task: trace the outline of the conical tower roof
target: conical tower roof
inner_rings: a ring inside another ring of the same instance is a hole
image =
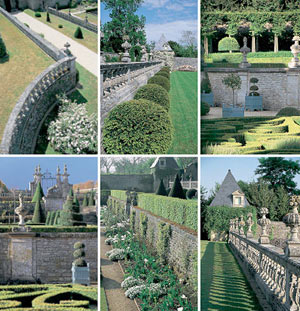
[[[164,34],[162,34],[159,40],[155,45],[155,50],[158,51],[172,51],[172,50]]]
[[[210,206],[233,206],[233,198],[232,193],[236,191],[241,191],[239,192],[243,193],[232,174],[230,168],[225,178],[220,187],[220,188]],[[245,206],[249,206],[249,204],[245,196]]]

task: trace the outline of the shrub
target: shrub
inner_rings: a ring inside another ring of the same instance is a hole
[[[74,37],[78,39],[83,39],[84,38],[83,35],[82,31],[80,27],[77,27],[77,28],[74,34]]]
[[[181,184],[178,174],[176,174],[176,176],[170,192],[168,196],[182,199],[186,199],[186,195],[185,197],[184,191]]]
[[[145,99],[153,102],[161,106],[167,110],[169,110],[170,106],[170,100],[169,96],[167,92],[164,88],[159,85],[153,84],[147,84],[149,85],[145,85],[140,88],[139,88],[134,97],[135,100]]]
[[[208,114],[210,110],[210,105],[205,102],[202,102],[201,100],[201,116],[204,116]]]
[[[283,108],[275,115],[279,117],[284,116],[299,116],[300,114],[300,110],[296,109],[298,108],[290,107],[287,107]]]
[[[128,276],[130,277],[125,278],[123,282],[121,284],[121,288],[126,289],[130,288],[137,285],[142,285],[144,283],[141,279],[137,279],[132,276]]]
[[[257,92],[259,90],[258,86],[254,84],[259,83],[258,82],[259,80],[257,78],[253,77],[249,80],[251,81],[249,82],[253,84],[250,88],[251,93],[250,91],[249,95],[252,96],[257,96],[261,95]]]
[[[125,251],[122,249],[120,249],[116,248],[112,250],[107,252],[106,255],[110,260],[114,261],[121,260],[125,258]]]
[[[240,47],[237,40],[235,38],[231,37],[226,37],[222,39],[221,39],[218,44],[218,51],[239,51],[240,49]]]
[[[111,110],[108,116],[104,121],[103,132],[103,138],[102,145],[107,153],[126,154],[161,154],[166,153],[172,143],[173,133],[173,129],[170,117],[165,109],[160,106],[149,101],[139,99],[141,100],[132,100],[121,104]]]
[[[142,55],[141,50],[142,50],[140,46],[134,46],[130,48],[129,53],[130,57],[132,62],[140,62],[142,57]]]
[[[170,81],[166,78],[162,76],[155,76],[151,77],[148,81],[148,84],[157,84],[161,86],[168,92],[170,91]]]
[[[205,75],[201,82],[201,93],[211,93],[212,89],[211,91],[211,86],[209,78],[207,73],[205,73]]]
[[[39,181],[38,184],[36,188],[35,193],[32,200],[33,203],[36,203],[32,220],[32,223],[45,223],[46,218],[45,213],[45,212],[42,206],[41,201],[44,196],[43,190]]]
[[[111,191],[109,190],[101,190],[100,202],[101,206],[106,205],[107,203],[108,198],[111,194]]]
[[[35,17],[40,18],[41,17],[41,13],[37,12],[35,12]]]
[[[65,97],[60,97],[59,100],[61,104],[57,118],[50,123],[48,130],[48,138],[52,147],[58,152],[70,154],[78,154],[97,153],[97,136],[98,132],[97,128],[98,122],[95,114],[87,115],[86,104],[77,104],[76,102],[72,102]]]
[[[74,263],[73,261],[74,266],[81,267],[86,267],[87,265],[86,261],[85,260],[85,253],[84,248],[85,250],[85,244],[84,244],[80,242],[76,242],[74,245],[75,252],[74,250],[73,257],[75,258]]]
[[[168,66],[164,66],[166,67],[162,67],[160,71],[165,71],[169,73],[170,73],[170,67]]]
[[[186,197],[189,199],[191,199],[196,195],[197,191],[196,189],[189,189],[186,194]]]
[[[47,22],[51,22],[49,12],[47,12],[46,19]]]
[[[161,178],[160,183],[157,189],[155,194],[158,195],[166,196],[168,195],[167,193],[162,179]]]
[[[58,28],[63,28],[63,26],[64,25],[60,24],[59,23]]]
[[[166,71],[160,71],[156,73],[155,76],[162,76],[168,79],[169,81],[170,77],[170,74]]]
[[[59,225],[62,226],[76,226],[84,225],[86,224],[82,222],[83,217],[80,213],[76,212],[77,210],[76,204],[74,203],[73,198],[74,197],[68,196],[65,203],[64,202],[63,208],[60,212]]]

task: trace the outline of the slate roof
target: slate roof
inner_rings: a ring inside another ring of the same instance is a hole
[[[238,190],[242,192],[243,193],[232,174],[230,168],[225,178],[220,187],[220,188],[210,206],[233,206],[232,195],[232,193]],[[249,206],[250,205],[245,196],[245,206]]]
[[[166,168],[170,168],[179,169],[179,167],[176,161],[173,157],[157,157],[155,161],[153,163],[150,168],[154,168],[158,167],[159,159],[165,159],[166,161]]]
[[[161,38],[159,40],[155,45],[155,46],[154,50],[158,51],[162,51],[166,50],[168,51],[172,51],[172,50],[169,44],[168,45],[168,40],[166,38],[164,34],[162,34]],[[165,44],[166,48],[164,46]]]

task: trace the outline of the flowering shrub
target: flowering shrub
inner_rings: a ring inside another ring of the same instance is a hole
[[[73,102],[64,95],[57,97],[61,105],[59,111],[57,119],[51,122],[48,129],[48,138],[52,147],[58,152],[70,154],[78,154],[97,153],[97,119],[95,114],[89,115],[87,114],[86,105]]]
[[[127,277],[121,284],[121,287],[125,289],[128,289],[137,285],[142,285],[144,282],[142,280],[134,278],[133,276],[131,276]]]
[[[106,255],[109,259],[113,261],[122,260],[125,258],[125,251],[122,249],[116,248],[112,250],[107,252]]]
[[[136,285],[138,286],[134,286],[130,288],[125,292],[125,296],[128,298],[133,299],[139,295],[142,291],[146,289],[146,286],[144,285]]]

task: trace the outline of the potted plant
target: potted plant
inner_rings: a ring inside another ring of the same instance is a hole
[[[241,78],[236,74],[232,73],[223,79],[222,82],[227,87],[232,89],[233,99],[233,104],[228,106],[228,105],[223,104],[222,107],[222,115],[224,118],[233,117],[243,117],[244,115],[244,107],[237,107],[235,104],[235,90],[239,90],[241,87]]]
[[[262,97],[258,92],[259,89],[257,85],[255,85],[259,81],[257,78],[253,77],[250,79],[250,83],[254,85],[251,86],[250,87],[250,91],[248,97],[246,94],[245,99],[245,109],[248,110],[252,111],[257,110],[263,110],[263,104]]]
[[[210,106],[214,106],[214,96],[212,92],[211,87],[210,81],[207,73],[205,71],[204,77],[201,82],[201,102],[204,102],[210,105]]]
[[[89,286],[90,284],[90,276],[89,265],[85,260],[85,252],[84,250],[85,246],[84,244],[80,242],[75,242],[74,247],[75,251],[74,251],[73,255],[75,259],[72,265],[72,283],[75,284],[81,284]]]

